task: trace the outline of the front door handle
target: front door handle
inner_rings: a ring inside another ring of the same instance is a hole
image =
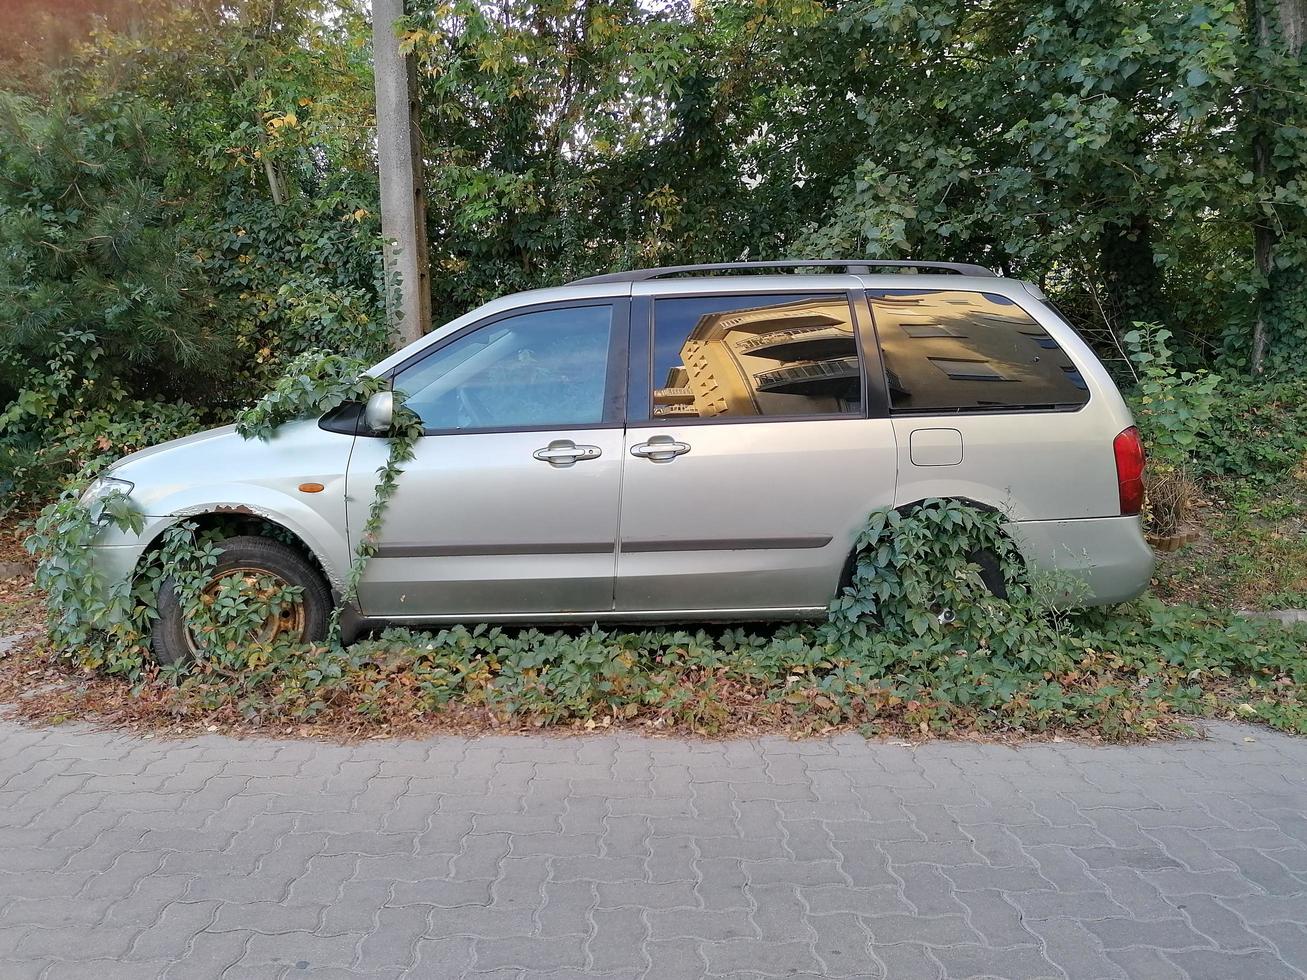
[[[647,441],[633,445],[630,451],[635,456],[649,459],[656,462],[669,461],[680,455],[687,453],[692,448],[689,444],[677,441],[670,436],[661,435],[652,437]]]
[[[534,451],[533,455],[535,459],[547,462],[556,467],[563,467],[570,466],[579,460],[586,460],[598,458],[601,454],[601,450],[598,446],[586,445],[577,445],[571,440],[564,439],[553,441],[546,447]]]

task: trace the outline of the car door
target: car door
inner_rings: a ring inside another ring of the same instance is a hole
[[[369,563],[358,593],[365,616],[432,620],[465,618],[560,617],[612,610],[623,437],[622,424],[628,303],[610,299],[517,310],[468,327],[398,369],[392,383],[423,421],[424,433],[386,511],[376,554]],[[348,477],[348,524],[353,545],[366,521],[379,468],[386,458],[387,440],[360,436],[351,458]]]
[[[866,348],[859,329],[862,323],[846,290],[788,288],[675,295],[656,285],[642,287],[652,294],[634,300],[626,462],[623,472],[616,608],[623,612],[782,615],[820,612],[835,594],[857,533],[871,509],[892,503],[895,487],[895,441],[882,401],[870,406],[861,359]]]

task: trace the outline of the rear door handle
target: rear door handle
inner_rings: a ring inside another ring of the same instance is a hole
[[[586,460],[598,458],[601,454],[601,448],[591,445],[577,445],[572,440],[553,440],[548,446],[534,451],[533,455],[535,459],[547,462],[556,467],[563,467],[570,466],[579,460]]]
[[[662,435],[652,437],[647,441],[632,446],[630,450],[633,455],[657,462],[662,461],[669,461],[678,456],[689,452],[691,448],[689,444],[678,441],[669,436]]]

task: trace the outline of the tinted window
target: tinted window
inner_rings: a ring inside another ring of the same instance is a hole
[[[847,298],[842,295],[748,295],[661,299],[655,302],[652,409],[653,418],[695,418],[853,414],[861,413],[861,377],[856,342]]]
[[[443,430],[596,424],[603,420],[608,355],[614,308],[604,305],[531,312],[503,319],[464,335],[397,375],[394,386],[407,395],[407,405],[419,414],[426,428]]]
[[[1074,408],[1088,401],[1087,386],[1073,362],[1039,324],[1011,300],[997,294],[960,291],[880,290],[869,293],[886,371],[892,408],[903,410],[984,410],[1024,408]]]

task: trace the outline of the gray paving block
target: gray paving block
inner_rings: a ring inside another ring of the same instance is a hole
[[[1084,923],[1074,918],[1052,918],[1028,922],[1028,928],[1039,937],[1046,957],[1064,973],[1069,980],[1102,980],[1106,978],[1152,978],[1155,974],[1145,971],[1136,971],[1126,968],[1115,952],[1106,954],[1099,939],[1086,929]],[[1129,949],[1122,952],[1128,955],[1137,951]],[[1166,970],[1172,969],[1170,963],[1164,963]]]
[[[770,976],[784,976],[805,971],[820,975],[824,968],[809,943],[793,942],[783,943],[761,942],[747,938],[705,943],[700,946],[711,974],[731,975],[741,973],[755,973]]]
[[[46,733],[0,724],[0,976],[193,977],[580,977],[932,977],[936,976],[1217,977],[1300,976],[1307,963],[1307,740],[1216,724],[1208,740],[1119,747],[1043,743],[1017,747],[942,742],[911,746],[860,739],[703,741],[614,735],[574,738],[503,736],[340,745],[212,736],[163,744],[70,726]]]
[[[1165,953],[1166,957],[1184,970],[1190,980],[1229,980],[1234,977],[1246,980],[1271,980],[1299,978],[1303,975],[1299,969],[1281,960],[1275,953],[1263,951],[1237,953],[1221,950],[1188,950]]]
[[[633,908],[595,909],[590,914],[594,930],[587,940],[586,952],[593,970],[598,972],[630,970],[639,974],[649,965],[647,947],[649,932],[643,911]]]
[[[1211,946],[1212,941],[1192,928],[1184,919],[1141,921],[1131,918],[1102,918],[1085,921],[1086,928],[1097,936],[1105,949],[1111,950],[1128,948],[1134,946],[1165,949],[1182,949]]]
[[[682,938],[717,941],[744,938],[762,938],[746,910],[716,911],[701,909],[670,909],[649,911],[645,915],[651,937],[655,939],[673,939]]]
[[[585,968],[585,936],[533,937],[529,936],[477,937],[474,945],[477,969],[496,969],[508,967],[533,971],[555,970],[567,967]]]
[[[1001,949],[982,944],[958,944],[960,945],[931,946],[929,954],[943,966],[948,977],[957,979],[998,977],[1031,980],[1038,978],[1061,978],[1061,971],[1051,963],[1037,946],[1023,946]]]
[[[812,943],[813,951],[821,964],[820,975],[828,977],[865,977],[872,968],[875,962],[872,954],[870,937],[859,916],[845,913],[835,913],[826,915],[809,915],[805,921],[816,935]]]

